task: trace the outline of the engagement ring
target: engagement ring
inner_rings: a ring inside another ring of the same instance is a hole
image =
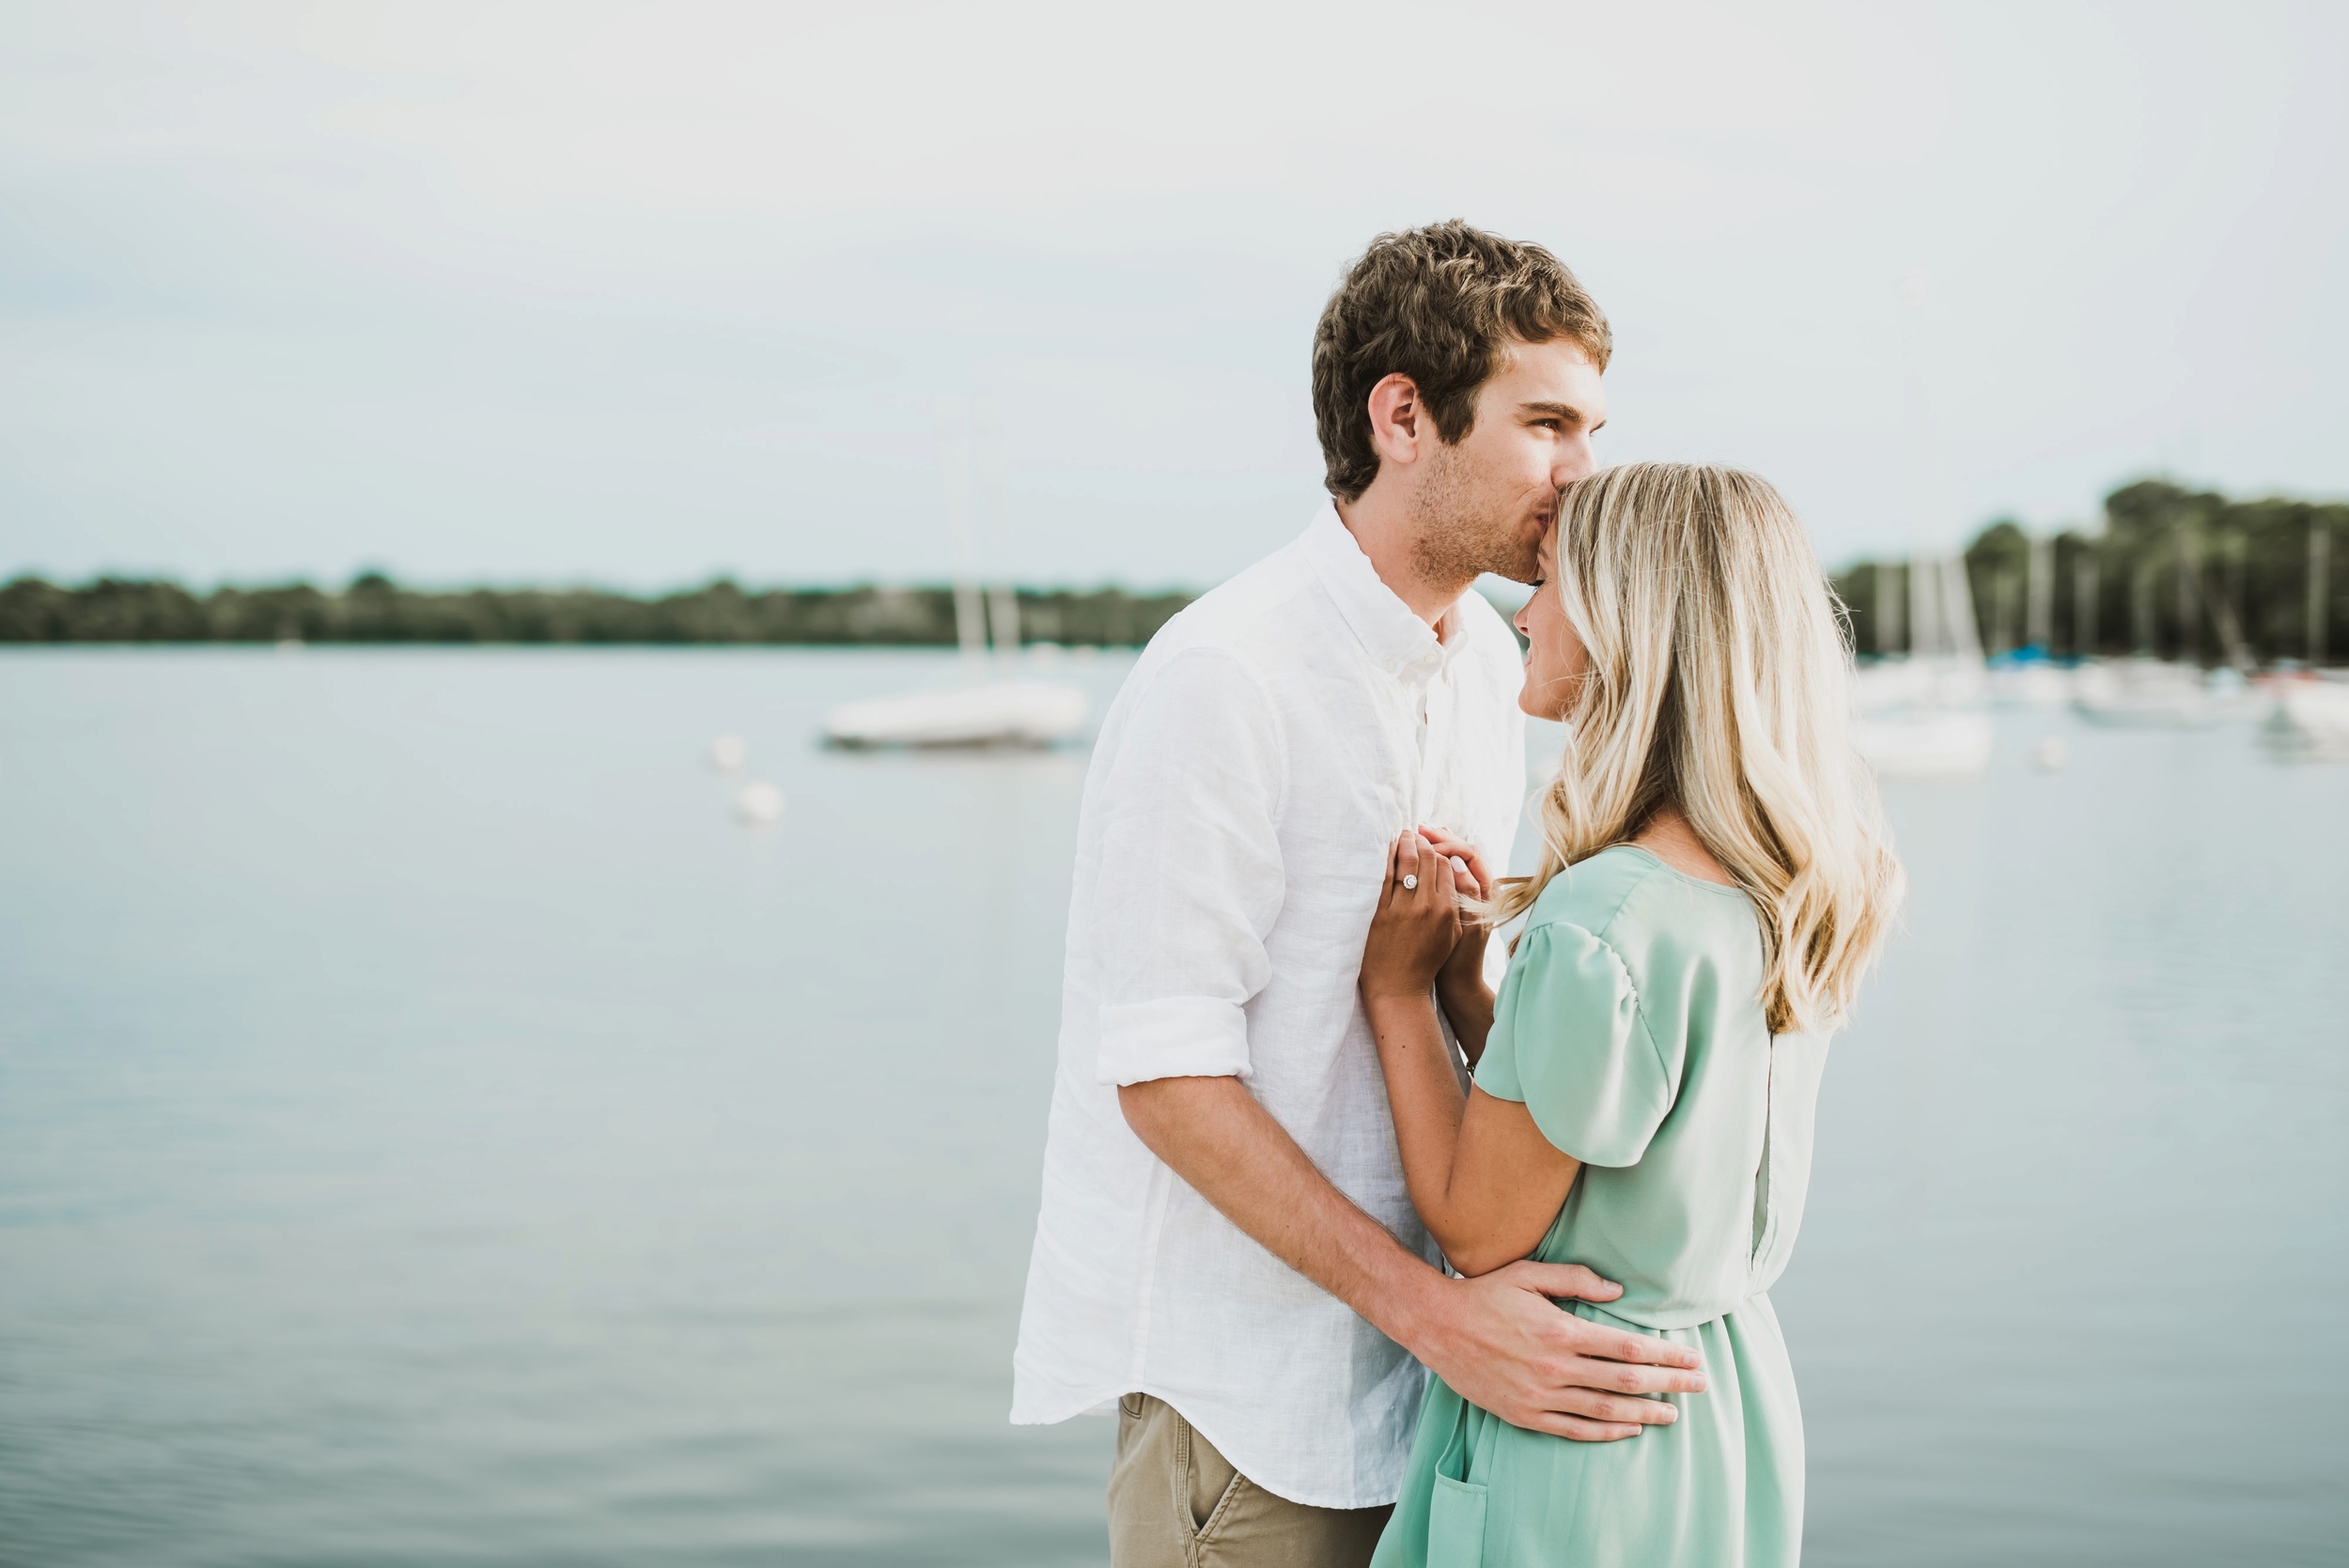
[[[1402,879],[1401,885],[1407,891],[1415,891],[1418,885],[1418,877],[1412,874],[1407,874]]]

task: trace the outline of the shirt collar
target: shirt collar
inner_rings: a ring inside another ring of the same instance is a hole
[[[1301,540],[1319,579],[1372,660],[1391,675],[1427,677],[1446,667],[1464,641],[1457,605],[1446,611],[1451,635],[1443,641],[1385,584],[1330,502],[1320,509]]]

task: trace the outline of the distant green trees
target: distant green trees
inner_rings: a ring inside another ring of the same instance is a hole
[[[2160,480],[2143,480],[2117,489],[2105,500],[2105,528],[2093,536],[2068,530],[2035,541],[2010,519],[1992,522],[1967,547],[1963,558],[1983,646],[1992,654],[2034,646],[2058,656],[2141,654],[2197,662],[2341,661],[2349,650],[2349,505],[2277,498],[2239,501]],[[1860,654],[1894,652],[1906,647],[1908,563],[1864,561],[1835,576]]]
[[[2207,662],[2337,661],[2349,658],[2349,505],[2278,498],[2240,501],[2155,479],[2126,485],[2107,497],[2103,530],[2032,539],[2010,519],[1990,523],[1962,555],[1982,644],[1992,654],[2035,645],[2055,656],[2142,654]],[[0,643],[270,643],[462,644],[952,645],[957,640],[954,595],[946,586],[747,590],[725,579],[685,592],[646,598],[590,589],[416,591],[370,571],[335,593],[302,583],[194,594],[169,581],[103,578],[71,588],[27,577],[0,587]],[[1134,595],[1111,588],[1088,592],[1019,590],[1019,619],[1024,640],[1076,644],[1139,645],[1190,599],[1187,594]],[[1859,653],[1897,652],[1908,646],[1909,563],[1862,561],[1835,576]]]
[[[951,645],[957,639],[953,592],[944,587],[746,590],[724,580],[687,592],[646,598],[589,589],[419,592],[368,572],[336,594],[302,583],[258,588],[224,587],[200,597],[170,582],[104,578],[72,588],[23,577],[0,589],[0,643],[271,643],[289,639],[321,643],[678,644],[706,644]],[[1184,594],[1133,595],[1112,588],[1089,592],[1019,592],[1019,622],[1025,641],[1115,645],[1143,643],[1191,597]]]

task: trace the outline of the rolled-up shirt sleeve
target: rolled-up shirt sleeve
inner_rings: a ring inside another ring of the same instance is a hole
[[[1129,717],[1115,760],[1093,803],[1103,827],[1092,939],[1100,995],[1096,1077],[1101,1083],[1122,1085],[1169,1077],[1250,1076],[1252,1068],[1245,1007],[1270,977],[1265,940],[1283,907],[1285,882],[1277,826],[1286,780],[1278,718],[1261,683],[1238,660],[1217,649],[1181,653],[1156,674]]]

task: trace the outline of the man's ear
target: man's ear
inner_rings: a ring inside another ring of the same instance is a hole
[[[1416,382],[1408,376],[1394,372],[1383,378],[1372,388],[1368,399],[1372,441],[1382,463],[1409,464],[1420,455],[1422,435],[1433,431],[1425,411],[1420,401]]]

